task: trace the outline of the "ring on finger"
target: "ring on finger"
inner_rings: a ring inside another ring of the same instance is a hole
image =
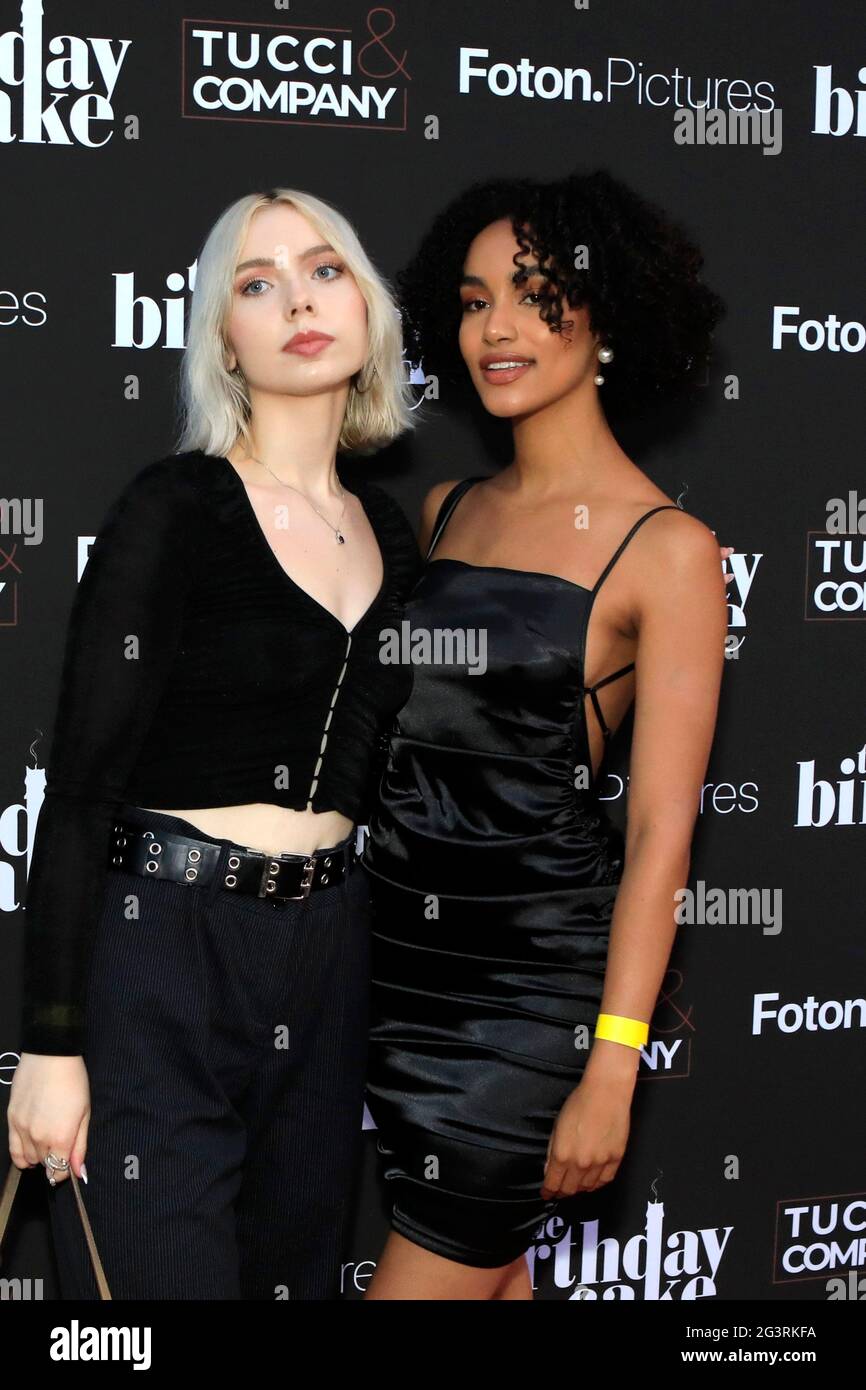
[[[63,1157],[59,1157],[50,1151],[45,1157],[44,1162],[47,1172],[48,1181],[51,1186],[56,1186],[56,1178],[52,1175],[55,1170],[65,1171],[69,1169],[69,1160]]]

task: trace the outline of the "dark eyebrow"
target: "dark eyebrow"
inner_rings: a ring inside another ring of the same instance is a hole
[[[538,265],[529,265],[521,269],[516,270],[512,273],[511,278],[512,283],[517,283],[519,279],[535,274],[547,275]],[[482,277],[469,275],[465,275],[461,278],[459,287],[468,286],[482,286],[486,287],[486,282]]]
[[[235,270],[236,275],[248,267],[272,267],[276,265],[275,258],[257,257],[240,263]],[[319,254],[326,253],[336,254],[333,247],[328,244],[321,244],[309,248],[300,255],[299,259],[303,260]]]

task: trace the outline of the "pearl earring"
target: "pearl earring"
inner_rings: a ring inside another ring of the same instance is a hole
[[[614,354],[612,349],[608,346],[604,346],[598,349],[597,355],[599,360],[605,364],[609,363],[613,358]],[[594,383],[599,386],[603,384],[605,380],[604,376],[599,371],[594,378]]]

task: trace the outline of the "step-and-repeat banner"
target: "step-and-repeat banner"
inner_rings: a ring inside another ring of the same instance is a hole
[[[634,425],[618,435],[632,459],[734,550],[721,716],[703,791],[683,920],[640,1063],[628,1150],[614,1183],[572,1201],[537,1231],[529,1256],[537,1298],[822,1300],[853,1297],[866,1262],[866,1182],[862,1106],[866,976],[863,870],[866,818],[863,622],[866,611],[866,490],[862,465],[865,304],[861,269],[866,191],[866,37],[861,6],[851,3],[641,0],[392,0],[381,6],[353,0],[227,0],[216,8],[179,0],[0,0],[0,331],[3,407],[0,573],[3,720],[0,747],[0,1082],[8,1098],[17,1058],[26,883],[50,740],[66,617],[95,530],[109,502],[136,470],[173,447],[177,378],[197,249],[219,212],[239,195],[280,185],[305,189],[335,204],[352,219],[377,266],[392,279],[444,202],[472,181],[502,175],[549,177],[604,166],[686,226],[705,254],[705,277],[728,306],[698,409]],[[365,464],[417,522],[421,498],[433,482],[496,469],[497,447],[445,400],[426,407],[423,427]],[[389,1229],[374,1126],[367,1112],[357,1216],[343,1274],[343,1297],[361,1297]],[[3,1270],[48,1299],[57,1295],[41,1178],[23,1183],[14,1249]],[[623,729],[601,794],[621,825],[629,738]],[[409,364],[420,400],[425,394],[424,364]]]

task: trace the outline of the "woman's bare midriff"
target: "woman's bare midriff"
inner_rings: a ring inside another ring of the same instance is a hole
[[[196,826],[206,835],[230,840],[237,844],[266,853],[308,854],[318,849],[330,848],[346,838],[353,828],[354,822],[337,811],[317,812],[307,809],[299,811],[264,803],[254,803],[234,806],[185,809],[147,807],[143,808],[182,818]]]

